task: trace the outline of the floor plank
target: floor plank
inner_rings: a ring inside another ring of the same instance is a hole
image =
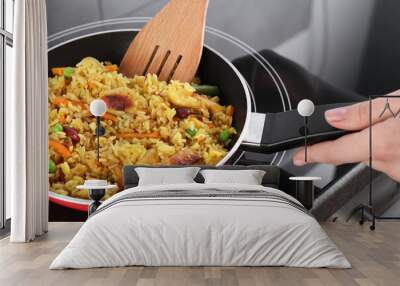
[[[81,285],[86,286],[97,285],[176,286],[186,285],[201,286],[215,286],[219,285],[236,286],[294,285],[315,286],[323,285],[370,286],[383,286],[399,285],[398,278],[400,271],[400,235],[398,222],[379,222],[376,231],[372,232],[368,229],[368,225],[360,226],[356,224],[334,223],[323,223],[323,227],[331,238],[345,254],[352,264],[353,268],[345,270],[339,269],[313,269],[278,267],[128,267],[76,270],[64,270],[52,271],[48,270],[48,266],[58,253],[63,249],[80,227],[82,223],[50,223],[49,233],[29,244],[10,244],[8,238],[0,240],[0,285],[5,286],[27,285],[31,286],[40,285],[62,286]]]

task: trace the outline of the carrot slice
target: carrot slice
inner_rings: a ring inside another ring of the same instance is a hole
[[[59,122],[63,124],[66,123],[66,115],[65,114],[61,114],[59,117]]]
[[[84,102],[77,100],[70,100],[70,103],[71,101],[73,105],[77,105],[81,107],[82,109],[86,109],[86,104]]]
[[[117,136],[126,139],[132,139],[137,138],[135,139],[153,138],[160,138],[160,133],[157,131],[153,132],[147,133],[128,133],[130,132],[121,133]]]
[[[114,122],[115,124],[118,120],[118,118],[114,115],[107,112],[103,115],[103,118],[106,120],[110,120]]]
[[[49,140],[49,147],[55,151],[55,152],[59,154],[65,159],[69,158],[72,154],[66,146],[59,142],[54,140]]]
[[[59,97],[58,97],[54,99],[53,104],[55,104],[57,106],[68,106],[68,102],[69,102],[67,99]]]
[[[62,67],[55,67],[51,69],[51,71],[53,74],[54,75],[63,76],[64,74],[64,68]]]
[[[117,65],[113,64],[111,65],[107,65],[105,66],[105,70],[108,72],[118,71],[118,69],[119,69]]]
[[[60,97],[56,97],[53,102],[56,106],[68,106],[68,103],[79,106],[83,109],[87,108],[85,103],[78,100],[72,100]]]

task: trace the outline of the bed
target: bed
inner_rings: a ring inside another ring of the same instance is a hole
[[[125,166],[124,171],[125,190],[105,201],[99,208],[85,223],[72,240],[50,265],[50,269],[109,267],[136,265],[153,266],[273,266],[351,268],[350,264],[342,253],[330,239],[319,224],[297,200],[279,189],[280,171],[277,166],[246,166],[200,167],[202,171],[211,169],[226,170],[239,170],[242,174],[249,170],[261,170],[265,172],[260,180],[261,185],[211,182],[204,183],[203,174],[197,173],[193,183],[138,185],[139,177],[135,166]]]

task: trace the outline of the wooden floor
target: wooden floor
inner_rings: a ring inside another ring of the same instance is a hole
[[[348,270],[328,269],[311,269],[276,267],[139,267],[109,268],[81,270],[48,270],[48,266],[54,258],[68,242],[80,227],[81,223],[51,223],[49,233],[42,238],[28,244],[10,244],[7,238],[0,241],[0,286],[30,285],[74,286],[101,285],[133,285],[142,286],[165,285],[169,286],[190,285],[225,285],[230,286],[239,285],[246,286],[277,285],[348,285],[382,285],[387,286],[400,284],[400,222],[379,222],[375,232],[370,232],[367,225],[331,223],[323,224],[324,228],[351,262],[354,268]]]

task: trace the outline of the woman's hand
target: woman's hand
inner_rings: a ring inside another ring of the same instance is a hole
[[[325,163],[338,165],[348,163],[355,163],[360,162],[369,163],[369,101],[360,103],[345,107],[329,110],[325,113],[325,117],[328,123],[334,127],[341,129],[355,131],[355,132],[341,137],[335,140],[319,143],[308,147],[307,163],[304,159],[304,148],[302,148],[294,155],[293,160],[295,165],[300,166],[310,163]],[[384,108],[386,102],[386,98],[379,98],[372,101],[372,167],[377,170],[385,173],[397,181],[400,181],[400,113],[394,118],[390,111],[386,110],[382,117],[379,116]],[[400,98],[389,99],[391,109],[396,115],[400,108]],[[389,95],[400,95],[400,90]]]

